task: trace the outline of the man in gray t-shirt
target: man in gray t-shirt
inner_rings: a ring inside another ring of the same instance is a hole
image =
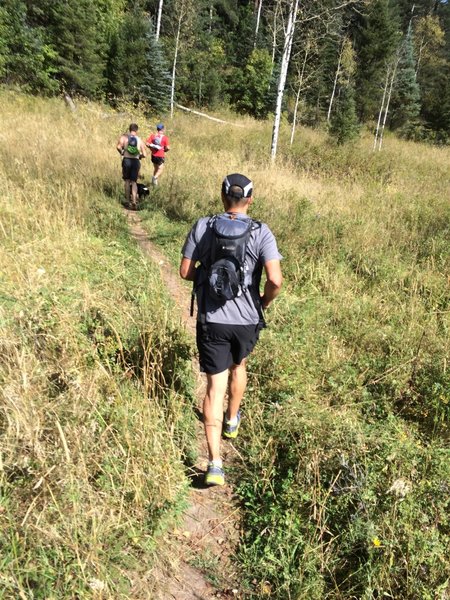
[[[246,358],[252,351],[258,340],[260,330],[264,325],[263,312],[278,294],[282,283],[280,263],[281,259],[274,236],[265,223],[253,222],[246,246],[245,263],[245,279],[242,294],[225,301],[216,299],[210,292],[207,273],[211,260],[211,249],[214,242],[213,219],[206,217],[198,220],[189,233],[183,246],[180,274],[183,279],[195,281],[198,312],[197,325],[197,345],[199,352],[201,370],[207,374],[207,389],[203,406],[204,422],[209,454],[209,462],[205,480],[207,485],[224,485],[224,475],[220,453],[220,441],[223,417],[223,403],[229,383],[229,397],[223,436],[234,439],[237,435],[240,421],[239,409],[246,387]],[[234,220],[250,221],[247,212],[252,202],[253,183],[241,173],[226,176],[222,184],[222,199],[225,210],[224,217]],[[263,293],[260,295],[260,283],[263,270],[266,276]]]

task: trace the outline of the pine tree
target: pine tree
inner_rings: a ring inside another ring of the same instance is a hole
[[[363,122],[375,118],[378,112],[382,94],[386,68],[397,46],[399,24],[394,18],[389,5],[389,0],[375,0],[371,5],[369,12],[363,17],[358,35],[356,39],[356,50],[359,60],[359,67],[356,79],[356,88],[359,116]]]
[[[105,74],[106,80],[106,92],[108,99],[114,107],[115,107],[117,99],[123,95],[125,87],[124,80],[124,72],[123,68],[124,58],[124,49],[120,35],[118,31],[111,34],[107,57]]]
[[[50,28],[54,44],[58,54],[57,63],[58,70],[57,77],[69,92],[79,92],[91,97],[98,97],[103,93],[104,87],[103,75],[106,61],[106,41],[102,39],[97,24],[96,0],[65,0],[65,2],[55,2],[48,11],[50,16]]]
[[[354,139],[358,136],[359,129],[356,112],[356,106],[353,85],[349,84],[341,88],[335,111],[331,120],[330,134],[335,138],[338,144],[343,144]]]
[[[414,56],[412,27],[410,26],[401,48],[394,91],[392,99],[392,108],[391,127],[409,129],[417,120],[420,110],[420,93],[419,86],[416,80],[416,68]]]
[[[0,77],[3,82],[22,85],[25,90],[33,92],[52,93],[57,90],[58,85],[53,78],[55,70],[56,53],[53,47],[46,42],[45,35],[42,27],[31,27],[28,21],[28,15],[25,3],[12,0],[4,0],[0,9]]]
[[[331,121],[330,133],[336,140],[338,144],[343,144],[357,137],[359,130],[359,126],[357,118],[353,79],[356,67],[355,53],[350,40],[347,37],[342,44],[340,71],[338,77],[339,95]]]
[[[121,90],[117,90],[119,96],[137,105],[139,104],[141,93],[141,87],[148,68],[148,38],[152,25],[148,18],[138,6],[132,7],[131,11],[126,13],[118,31],[118,36],[115,42],[116,46],[116,52],[112,57],[112,64],[116,67],[115,75],[116,85],[121,86]]]
[[[147,110],[152,109],[153,111],[162,112],[166,111],[170,105],[171,83],[171,76],[159,43],[151,29],[145,36],[147,46],[146,55],[146,62],[145,69],[142,76],[142,82],[139,88],[140,98]]]

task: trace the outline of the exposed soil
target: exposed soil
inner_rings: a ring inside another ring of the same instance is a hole
[[[230,486],[206,488],[203,483],[203,476],[207,461],[207,448],[202,424],[199,420],[197,427],[198,461],[187,475],[191,478],[192,485],[189,495],[189,505],[183,515],[181,524],[170,532],[171,541],[174,545],[174,555],[173,564],[164,572],[152,573],[158,580],[158,595],[152,600],[198,600],[243,598],[236,565],[231,558],[235,552],[239,539],[240,516],[237,503]],[[150,241],[137,213],[126,210],[130,232],[143,252],[153,261],[160,266],[162,279],[176,303],[180,308],[182,320],[190,333],[195,336],[195,319],[189,316],[190,294],[164,255]],[[199,371],[197,362],[193,361],[192,367],[196,377],[198,406],[200,415],[205,386],[204,378]],[[223,459],[229,464],[237,454],[230,442],[223,442]]]

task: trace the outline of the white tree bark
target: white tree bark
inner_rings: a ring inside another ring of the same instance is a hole
[[[259,30],[260,20],[262,5],[263,0],[259,0],[257,12],[257,16],[255,32],[254,48],[256,48],[258,32]]]
[[[156,28],[155,37],[157,41],[159,38],[160,33],[160,29],[162,13],[163,4],[163,0],[159,0],[159,4],[158,11]]]
[[[171,95],[170,108],[171,106],[171,118],[173,118],[174,106],[175,89],[176,69],[181,29],[181,26],[184,15],[184,0],[181,1],[180,11],[178,21],[177,34],[176,39],[174,56],[172,72]]]
[[[301,92],[302,91],[303,81],[305,70],[307,60],[309,52],[309,48],[307,46],[305,53],[301,71],[299,80],[298,85],[294,110],[293,121],[291,131],[290,145],[292,146],[294,139],[295,132],[297,123],[297,118],[299,101]]]
[[[337,85],[338,79],[340,72],[342,57],[342,55],[344,47],[344,41],[343,41],[339,55],[338,63],[335,75],[334,81],[333,88],[329,104],[327,116],[327,122],[329,122],[331,117],[331,113]]]
[[[213,13],[213,2],[211,2],[209,10],[209,28],[208,30],[210,34],[212,31]]]
[[[273,17],[272,38],[272,67],[274,63],[277,45],[278,22],[278,16],[280,5],[280,0],[277,0],[273,13]]]
[[[399,59],[397,59],[393,69],[392,75],[389,88],[383,120],[381,131],[379,138],[379,142],[378,149],[380,151],[382,146],[383,138],[384,131],[388,113],[392,92],[393,87],[395,80],[397,67],[398,65]]]
[[[275,116],[273,129],[271,149],[271,158],[273,162],[276,156],[282,108],[282,104],[287,74],[290,58],[297,14],[298,10],[299,0],[291,0],[288,21],[286,29],[280,76],[277,93]]]
[[[375,151],[377,144],[380,131],[381,121],[382,116],[384,109],[386,95],[389,83],[390,69],[392,68],[388,65],[385,84],[384,87],[382,100],[379,113],[376,130],[374,138],[374,143],[373,150]]]

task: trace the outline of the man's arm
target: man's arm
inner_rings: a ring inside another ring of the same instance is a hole
[[[146,153],[146,148],[144,142],[143,143],[141,139],[139,148],[140,154],[140,158],[146,158],[147,154]]]
[[[124,149],[123,145],[124,141],[124,137],[125,136],[121,135],[118,140],[116,148],[119,153],[122,154],[123,154]]]
[[[180,264],[179,273],[182,278],[189,281],[194,281],[196,272],[195,261],[185,257],[183,257]]]
[[[261,302],[263,309],[267,309],[271,303],[279,293],[282,285],[283,280],[281,270],[280,261],[276,259],[267,261],[264,265],[266,276],[266,280],[264,288],[264,292],[261,298]]]

